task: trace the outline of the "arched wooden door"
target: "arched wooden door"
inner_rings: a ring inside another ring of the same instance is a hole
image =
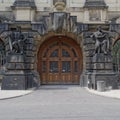
[[[42,45],[39,50],[38,57],[38,70],[40,74],[41,78],[42,85],[43,84],[79,84],[81,71],[82,71],[82,57],[81,50],[78,44],[73,40],[67,37],[62,36],[56,36],[58,37],[53,37],[49,39],[45,42]]]

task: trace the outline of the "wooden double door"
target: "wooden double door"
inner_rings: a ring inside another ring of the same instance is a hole
[[[40,71],[41,80],[42,84],[79,84],[81,71],[82,69],[82,57],[80,53],[81,52],[78,45],[74,43],[72,39],[65,37],[61,37],[57,36],[59,37],[54,37],[50,39],[46,42],[48,43],[43,43],[43,45],[39,51],[38,56],[38,62],[39,60],[38,68],[39,73]],[[75,44],[72,44],[73,43]]]

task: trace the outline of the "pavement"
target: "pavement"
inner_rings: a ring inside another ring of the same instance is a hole
[[[99,91],[87,88],[86,89],[87,91],[93,94],[97,95],[111,98],[115,98],[120,99],[120,89],[108,90],[107,90],[103,92],[99,92]]]
[[[0,102],[0,120],[120,120],[120,99],[114,99],[106,97],[102,97],[98,95],[91,93],[84,88],[74,85],[67,85],[59,86],[42,86],[35,91],[28,95],[23,96],[12,99],[2,100]]]
[[[19,97],[30,94],[30,93],[34,92],[35,89],[33,88],[34,89],[26,90],[0,90],[0,100],[8,99],[13,98]],[[120,89],[114,90],[108,90],[103,92],[99,92],[99,91],[87,88],[85,88],[88,92],[96,95],[107,97],[111,98],[115,98],[120,99]]]
[[[30,94],[31,93],[36,89],[24,90],[1,90],[0,88],[0,100],[8,99],[13,98],[19,97]]]

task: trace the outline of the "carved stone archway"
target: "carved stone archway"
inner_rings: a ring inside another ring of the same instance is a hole
[[[41,79],[41,83],[44,84],[80,84],[80,77],[82,70],[83,60],[82,55],[82,51],[79,45],[72,39],[68,37],[64,36],[59,36],[59,35],[47,39],[47,40],[43,42],[39,49],[38,56],[38,63],[37,68],[38,66],[38,72],[40,73]]]

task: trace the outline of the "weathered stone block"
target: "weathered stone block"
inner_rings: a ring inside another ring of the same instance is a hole
[[[101,54],[95,54],[93,57],[93,62],[112,62],[112,58],[111,55],[106,55],[103,53],[99,53]]]
[[[92,70],[94,66],[94,64],[86,64],[86,69],[88,70]]]
[[[23,63],[16,63],[16,70],[24,70],[25,68],[25,64]]]
[[[9,43],[8,39],[4,39],[5,46],[6,45],[10,44]]]
[[[33,70],[34,68],[34,64],[25,64],[25,69],[28,70],[26,69],[30,70]]]
[[[29,38],[24,42],[27,44],[33,44],[34,43],[34,39],[33,38]]]
[[[104,87],[109,88],[107,87],[112,86],[113,89],[116,89],[117,87],[117,81],[118,77],[115,73],[111,72],[107,72],[109,73],[89,73],[88,76],[89,76],[88,80],[90,85],[93,89],[97,89],[97,81],[104,81],[106,84],[106,86]],[[87,77],[87,74],[86,75]]]
[[[25,71],[21,70],[10,70],[6,72],[5,75],[24,75]]]
[[[102,63],[100,62],[105,62],[105,59],[104,54],[95,54],[93,57],[93,62],[96,62],[94,63],[99,62]]]
[[[38,87],[40,84],[40,78],[38,74],[35,74],[38,72],[34,71],[35,72],[29,71],[30,72],[26,71],[21,71],[20,73],[20,69],[19,71],[15,71],[7,72],[4,76],[3,80],[2,81],[2,90],[23,90],[34,87]]]
[[[34,57],[34,52],[32,51],[25,51],[26,56],[30,57]]]
[[[35,62],[35,58],[33,57],[25,57],[25,63],[34,63]]]
[[[112,59],[113,59],[111,55],[105,55],[105,62],[111,62],[112,64]]]
[[[95,44],[95,41],[93,39],[89,38],[85,38],[83,42],[84,45],[89,44]]]
[[[89,57],[90,55],[90,57],[94,55],[94,50],[90,50],[85,52],[86,57]]]
[[[85,47],[85,51],[92,50],[96,49],[95,48],[95,45],[93,44],[86,44]]]
[[[108,69],[113,70],[113,64],[111,63],[105,63],[105,69]]]
[[[92,32],[84,32],[83,35],[84,38],[89,38],[91,36]]]
[[[36,51],[36,46],[34,45],[32,50],[35,51]]]
[[[7,63],[6,68],[9,70],[15,70],[16,68],[16,67],[15,63]]]
[[[2,83],[1,89],[4,90],[25,90],[26,89],[25,85],[26,79],[25,81],[26,77],[23,75],[18,75],[14,74],[16,75],[8,75],[4,76]]]
[[[92,69],[103,70],[105,68],[105,64],[103,63],[94,63],[94,68]]]
[[[27,44],[25,48],[23,49],[26,50],[33,50],[34,45],[32,44]]]
[[[10,50],[10,47],[8,43],[5,48],[7,52],[8,51]]]
[[[20,63],[24,62],[24,56],[19,54],[17,54],[11,55],[13,54],[7,56],[7,61],[10,63],[17,63],[15,62]]]
[[[93,59],[93,57],[86,57],[86,63],[92,64],[91,63]]]

